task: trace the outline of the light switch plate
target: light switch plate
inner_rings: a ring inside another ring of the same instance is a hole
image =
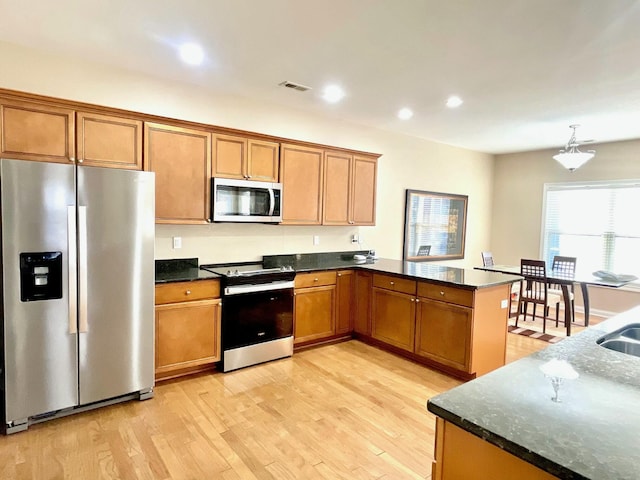
[[[182,238],[180,237],[174,237],[172,238],[173,242],[173,249],[178,249],[182,248]]]
[[[319,245],[320,243],[320,237],[318,235],[314,235],[313,238],[313,245]]]
[[[508,300],[504,299],[502,300],[501,301],[501,307],[502,309],[506,309],[508,306]]]

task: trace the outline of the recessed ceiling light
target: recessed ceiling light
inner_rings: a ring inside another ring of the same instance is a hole
[[[344,90],[340,87],[336,85],[328,85],[323,92],[323,99],[330,103],[334,103],[338,102],[344,98],[345,94]]]
[[[397,114],[398,118],[403,119],[401,120],[406,120],[410,119],[413,115],[413,111],[410,109],[405,107],[400,109]]]
[[[187,64],[196,66],[202,64],[204,57],[204,51],[200,45],[193,43],[185,43],[180,46],[179,50],[180,58]]]
[[[463,102],[463,101],[460,97],[453,95],[447,99],[446,105],[450,108],[455,108],[460,106]]]

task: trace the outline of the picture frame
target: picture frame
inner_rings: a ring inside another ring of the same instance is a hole
[[[421,262],[464,258],[468,196],[464,195],[407,189],[405,203],[405,225],[403,255],[403,260]]]

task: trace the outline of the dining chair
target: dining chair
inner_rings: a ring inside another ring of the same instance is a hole
[[[562,277],[573,278],[575,275],[575,271],[577,259],[576,257],[561,256],[557,255],[553,257],[552,268],[554,274]],[[555,306],[556,310],[555,314],[556,326],[557,327],[559,323],[559,308],[560,302],[564,302],[564,297],[561,285],[551,283],[549,286],[549,291],[554,294],[559,295],[559,300]],[[568,288],[571,307],[570,317],[571,321],[575,321],[574,287],[572,283]]]
[[[492,253],[487,251],[482,251],[484,252],[481,252],[483,264],[484,267],[491,266],[495,265],[494,264]]]
[[[528,307],[529,303],[533,303],[532,321],[535,321],[536,307],[542,305],[543,333],[546,333],[546,320],[549,304],[560,303],[560,296],[555,293],[549,293],[548,284],[545,262],[541,260],[521,259],[521,266],[520,271],[521,275],[525,280],[521,282],[520,289],[520,297],[518,305],[518,313],[515,324],[517,328],[520,313],[524,313],[524,321],[526,321]]]

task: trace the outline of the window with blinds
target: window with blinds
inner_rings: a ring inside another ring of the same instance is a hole
[[[583,183],[545,184],[545,203],[543,209],[542,254],[547,264],[551,265],[555,255],[571,256],[577,257],[578,267],[581,271],[609,270],[621,274],[632,274],[640,277],[640,180]]]

